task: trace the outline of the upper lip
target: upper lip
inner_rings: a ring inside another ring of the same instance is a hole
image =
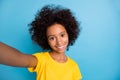
[[[55,46],[58,48],[63,48],[65,46]]]

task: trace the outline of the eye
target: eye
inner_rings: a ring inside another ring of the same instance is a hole
[[[65,35],[66,34],[61,34],[61,37],[64,37]]]
[[[47,38],[50,40],[54,40],[56,38],[52,37]]]

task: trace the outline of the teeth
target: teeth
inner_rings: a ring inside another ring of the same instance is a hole
[[[65,47],[63,46],[59,46],[61,47],[56,47],[61,49]]]

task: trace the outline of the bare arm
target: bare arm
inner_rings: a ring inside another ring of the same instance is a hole
[[[28,54],[24,54],[19,51],[18,50],[7,45],[1,42],[0,43],[0,64],[9,65],[9,66],[24,67],[35,67],[37,63],[37,59],[33,56]]]

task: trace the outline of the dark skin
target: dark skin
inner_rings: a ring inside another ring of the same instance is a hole
[[[5,44],[1,42],[0,43],[0,64],[3,64],[12,66],[16,66],[17,68],[17,66],[22,67],[35,67],[37,63],[37,59],[33,56],[28,54],[25,54],[21,52],[14,48],[12,48],[12,47]]]
[[[51,25],[47,30],[46,35],[48,38],[48,42],[52,49],[49,53],[50,53],[50,55],[54,60],[58,62],[63,63],[67,61],[67,58],[65,54],[65,51],[67,47],[68,43],[68,36],[67,32],[64,27],[65,26],[63,26],[60,24],[56,24],[58,23]],[[0,64],[3,64],[11,66],[22,67],[36,67],[38,61],[37,61],[36,57],[32,56],[34,55],[25,54],[12,47],[5,44],[1,42],[0,43]]]

